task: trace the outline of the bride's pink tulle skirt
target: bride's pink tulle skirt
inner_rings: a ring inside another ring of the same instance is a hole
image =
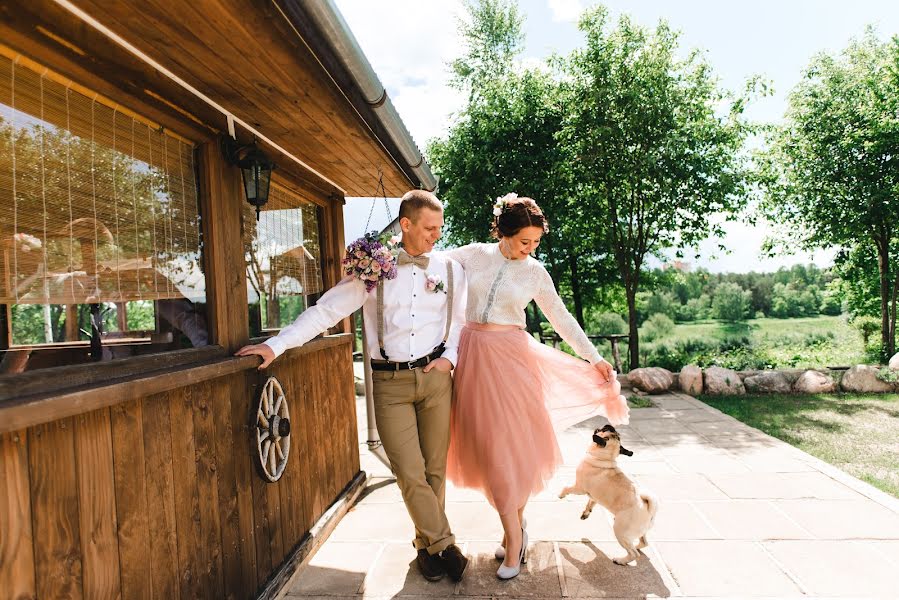
[[[501,515],[524,506],[530,496],[541,491],[562,460],[555,432],[592,417],[603,414],[614,425],[628,423],[628,407],[618,382],[605,382],[593,365],[538,342],[524,330],[485,330],[470,322],[462,331],[459,350],[459,360],[454,372],[454,388],[451,418],[451,437],[448,455],[447,476],[456,486],[481,490]]]

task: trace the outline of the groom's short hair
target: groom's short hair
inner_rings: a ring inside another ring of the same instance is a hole
[[[439,212],[443,212],[443,205],[433,193],[423,190],[415,189],[409,191],[402,197],[399,212],[399,218],[406,217],[415,222],[421,209],[426,208]]]

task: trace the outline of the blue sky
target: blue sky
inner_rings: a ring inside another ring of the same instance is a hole
[[[617,0],[605,2],[613,22],[624,12],[645,26],[653,26],[662,18],[681,33],[682,50],[703,49],[722,86],[738,92],[748,78],[758,73],[773,83],[774,94],[751,105],[747,115],[759,121],[778,122],[782,117],[790,89],[799,81],[811,57],[819,51],[837,52],[869,24],[875,26],[882,39],[899,33],[899,2],[864,0],[758,0],[751,2],[696,0]],[[460,109],[464,99],[447,85],[448,75],[447,62],[459,55],[460,43],[456,29],[457,19],[463,14],[461,0],[392,0],[386,3],[369,0],[335,0],[420,148],[430,139],[445,134],[453,112]],[[779,266],[811,261],[823,266],[830,264],[833,253],[828,251],[763,259],[759,255],[762,239],[772,231],[771,225],[750,226],[742,223],[727,223],[725,238],[709,240],[700,247],[701,258],[692,263],[716,271],[776,270]],[[525,15],[526,48],[521,60],[535,63],[555,52],[566,53],[583,43],[575,24],[582,9],[596,3],[583,0],[520,0],[519,7]],[[349,199],[345,211],[346,235],[349,240],[361,234],[372,202],[366,199]],[[382,202],[374,208],[373,226],[387,218]],[[719,242],[731,250],[730,255],[717,252]]]

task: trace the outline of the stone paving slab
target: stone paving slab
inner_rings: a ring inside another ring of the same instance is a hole
[[[601,542],[595,544],[591,542],[578,544],[558,543],[567,595],[575,598],[594,597],[640,597],[647,596],[668,597],[672,595],[673,586],[667,572],[667,568],[656,555],[641,555],[634,563],[624,566],[613,563],[612,559],[625,554],[617,543]]]
[[[745,598],[756,597],[796,597],[804,595],[798,585],[771,560],[768,553],[757,542],[743,541],[708,541],[659,542],[655,545],[684,594],[701,596],[714,595]]]
[[[708,480],[732,499],[833,499],[838,500],[861,499],[862,496],[850,488],[817,471],[812,472],[780,473],[754,473],[751,478],[741,474],[711,474],[707,476]]]
[[[670,501],[661,503],[654,526],[648,536],[650,542],[666,540],[668,541],[687,540],[723,539],[722,533],[718,532],[696,507],[693,502],[677,502]]]
[[[835,541],[824,540],[815,542],[786,541],[768,542],[763,545],[780,564],[796,577],[807,594],[814,596],[876,597],[883,598],[899,596],[899,581],[894,565],[868,543],[856,541]]]
[[[466,549],[472,560],[469,566],[465,577],[459,586],[459,595],[470,596],[504,597],[509,596],[532,598],[562,598],[562,592],[553,542],[534,542],[529,544],[529,552],[527,562],[521,575],[509,581],[501,581],[495,575],[500,563],[494,557],[496,543],[482,542],[471,542]]]
[[[646,549],[633,564],[617,566],[610,559],[623,554],[613,535],[610,515],[598,507],[587,521],[579,520],[587,497],[556,498],[560,489],[574,480],[575,469],[589,444],[593,429],[606,422],[595,418],[559,435],[564,462],[545,490],[533,498],[527,507],[530,559],[521,576],[509,582],[498,581],[493,552],[502,535],[499,518],[478,492],[447,486],[447,513],[461,548],[473,561],[463,581],[426,582],[418,572],[411,542],[413,528],[389,469],[366,450],[364,405],[359,401],[360,462],[371,478],[365,494],[303,569],[285,595],[306,600],[350,598],[435,600],[454,598],[594,598],[613,599],[659,597],[696,598],[899,598],[899,501],[833,467],[681,393],[650,397],[656,407],[632,410],[632,425],[619,428],[624,445],[635,452],[635,457],[619,459],[621,468],[660,499],[660,509]]]
[[[866,499],[858,500],[833,500],[802,499],[798,500],[774,500],[775,504],[796,521],[820,539],[899,539],[899,515]]]
[[[769,500],[725,500],[719,501],[698,502],[694,505],[696,509],[709,524],[726,539],[737,540],[800,539],[813,539],[814,535],[793,520]]]

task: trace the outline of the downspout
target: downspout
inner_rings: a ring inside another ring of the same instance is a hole
[[[393,469],[382,445],[376,423],[373,392],[372,373],[370,362],[370,356],[363,311],[360,308],[359,313],[362,325],[362,338],[366,404],[366,414],[368,434],[367,443],[370,452],[393,472]],[[397,217],[380,233],[392,232],[396,235],[400,235],[401,231]]]
[[[403,159],[418,178],[424,188],[430,191],[437,189],[438,183],[387,94],[386,90],[371,66],[350,29],[332,0],[298,0],[298,4],[308,13],[318,29],[333,49],[357,84],[366,101],[375,113],[399,150]]]

